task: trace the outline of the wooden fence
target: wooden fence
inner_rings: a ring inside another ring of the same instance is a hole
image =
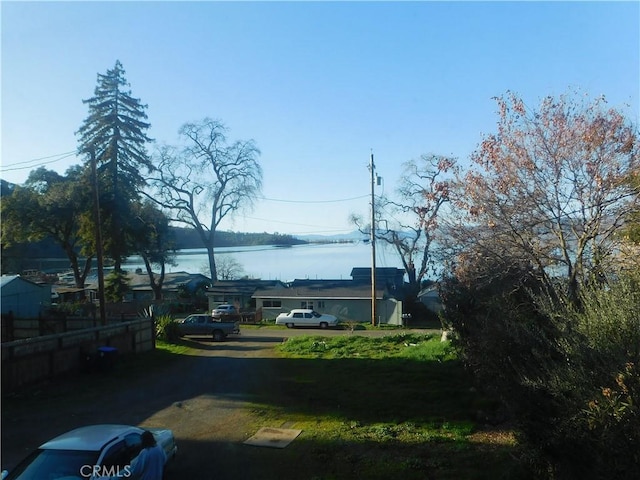
[[[152,350],[155,346],[155,328],[152,318],[145,318],[76,330],[9,341],[1,343],[2,375],[2,387],[3,393],[14,391],[20,387],[86,368],[88,361],[105,352],[112,356]]]

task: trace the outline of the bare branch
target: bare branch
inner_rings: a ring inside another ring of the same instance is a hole
[[[181,149],[165,146],[157,152],[158,167],[150,181],[154,188],[154,193],[146,195],[171,213],[172,221],[180,222],[195,229],[208,252],[212,281],[217,279],[214,251],[216,230],[223,219],[244,208],[251,208],[262,187],[262,170],[258,161],[260,152],[253,140],[237,141],[230,145],[227,144],[226,127],[219,121],[206,118],[199,122],[184,124],[178,132],[187,144]]]

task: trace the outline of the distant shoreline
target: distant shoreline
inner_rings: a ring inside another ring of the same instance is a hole
[[[214,249],[214,253],[218,255],[233,254],[243,255],[249,253],[287,251],[302,247],[315,248],[329,247],[333,245],[355,245],[361,243],[353,240],[340,240],[336,241],[314,241],[291,245],[273,244],[251,245],[222,246]],[[44,274],[56,274],[67,273],[71,271],[69,260],[66,256],[50,256],[36,257],[32,256],[19,259],[22,267],[16,271],[8,271],[7,274],[23,274],[27,271],[38,271]],[[197,248],[187,248],[176,250],[175,255],[181,257],[207,256],[207,250],[203,247]],[[135,272],[142,261],[138,255],[131,255],[123,262],[122,267],[124,271]],[[105,265],[105,270],[110,270],[112,264],[107,261]],[[87,258],[83,257],[78,260],[81,266]],[[196,271],[190,272],[190,268],[185,268],[186,273],[197,273]],[[96,268],[95,258],[92,265],[92,271]],[[169,271],[173,268],[175,272],[175,267],[169,267]]]

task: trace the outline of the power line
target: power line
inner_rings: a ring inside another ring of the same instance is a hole
[[[246,219],[262,221],[273,223],[283,224],[304,227],[322,228],[322,226],[316,225],[304,224],[292,222],[281,221],[248,216],[242,216],[242,218]],[[351,232],[347,229],[336,229],[332,227],[325,227],[327,228],[318,232]],[[312,233],[317,233],[315,232],[309,232]]]
[[[6,166],[0,166],[0,170],[5,171],[3,172],[20,170],[29,169],[57,162],[65,159],[75,155],[77,152],[76,150],[68,152],[39,158],[26,161],[13,163]],[[41,161],[44,160],[50,159],[53,158],[55,159],[45,162]],[[35,162],[41,162],[37,164],[31,165]],[[23,165],[25,166],[18,166]],[[7,168],[12,167],[14,168]]]
[[[328,200],[308,201],[310,200],[292,200],[276,199],[261,197],[262,200],[278,202],[285,203],[293,203],[304,204],[306,203],[311,204],[334,203],[350,201],[365,198],[369,196],[367,195],[360,196],[342,199]]]

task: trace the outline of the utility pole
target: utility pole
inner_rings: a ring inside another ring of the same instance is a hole
[[[101,325],[106,325],[106,312],[104,288],[103,250],[101,231],[101,224],[99,198],[98,181],[95,153],[94,149],[92,147],[90,151],[91,159],[91,163],[94,186],[94,214],[95,228],[96,246],[97,264],[98,286],[99,316]]]
[[[371,318],[372,326],[376,325],[377,310],[376,307],[376,260],[375,239],[376,241],[375,233],[376,229],[375,214],[375,169],[373,152],[371,153],[369,169],[370,169],[371,181],[371,240],[370,238],[372,255],[371,272]]]

